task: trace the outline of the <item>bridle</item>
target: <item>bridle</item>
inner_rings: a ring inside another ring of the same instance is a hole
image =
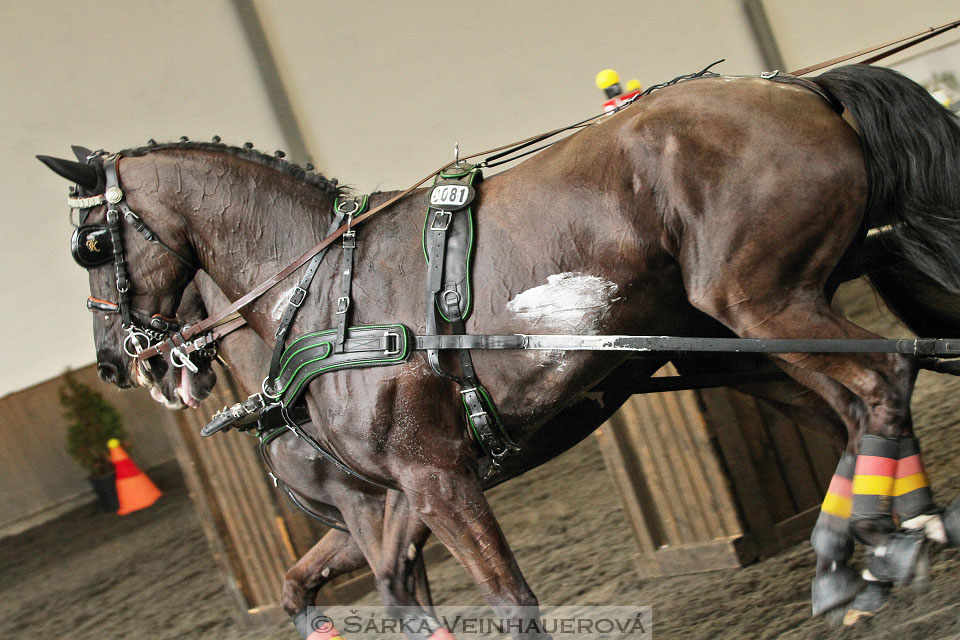
[[[137,361],[147,372],[151,369],[148,359],[139,357],[143,351],[166,340],[171,334],[183,329],[177,320],[158,313],[150,314],[134,309],[131,304],[129,272],[123,242],[121,222],[125,221],[149,242],[160,246],[188,268],[196,270],[196,265],[161,240],[129,206],[120,185],[117,166],[121,154],[108,154],[100,150],[87,157],[87,164],[101,162],[105,177],[104,193],[91,196],[79,196],[79,185],[68,199],[69,207],[80,210],[79,221],[71,238],[71,253],[77,264],[89,270],[113,263],[117,296],[117,303],[88,296],[87,307],[91,311],[109,314],[119,314],[124,335],[121,345],[126,354]],[[106,224],[88,224],[86,220],[92,209],[106,204]],[[188,359],[180,353],[181,357],[172,356],[171,361],[175,367],[187,366]]]

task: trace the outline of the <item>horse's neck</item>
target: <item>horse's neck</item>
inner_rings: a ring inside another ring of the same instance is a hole
[[[176,162],[175,173],[181,186],[181,212],[186,222],[187,231],[201,267],[226,296],[235,300],[287,266],[324,237],[332,215],[333,195],[272,168],[228,156],[221,159],[211,153],[194,157],[187,154]],[[280,305],[289,286],[282,285],[273,288],[243,311],[251,327],[263,338],[272,337],[276,324],[274,310]]]

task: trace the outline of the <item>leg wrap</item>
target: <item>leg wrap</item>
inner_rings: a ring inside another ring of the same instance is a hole
[[[402,627],[406,636],[410,640],[455,640],[451,632],[444,627],[436,618],[424,611],[415,613],[409,613],[403,617],[403,623]]]
[[[848,453],[843,453],[822,505],[821,511],[811,536],[811,543],[817,555],[817,574],[811,586],[812,615],[819,616],[837,610],[842,618],[845,604],[851,601],[865,585],[859,574],[846,564],[853,552],[853,540],[849,533],[849,519],[852,501],[852,481],[854,476],[856,457]]]
[[[957,499],[947,508],[944,514],[944,523],[950,546],[960,547],[960,499]]]
[[[890,439],[869,434],[863,436],[859,454],[857,458],[852,488],[853,492],[851,519],[856,533],[864,542],[874,545],[878,544],[874,534],[879,534],[880,538],[895,530],[892,515],[892,498],[894,490],[895,475],[899,459],[900,444],[898,439]]]
[[[920,453],[919,444],[915,437],[905,437],[900,440],[899,455],[894,484],[894,509],[901,523],[920,515],[940,513],[933,500]]]
[[[835,562],[847,560],[852,552],[851,540],[848,531],[852,505],[852,485],[857,457],[845,452],[840,460],[823,502],[819,516],[811,536],[811,543],[818,556]]]

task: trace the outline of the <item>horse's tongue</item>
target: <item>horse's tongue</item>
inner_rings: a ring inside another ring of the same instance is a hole
[[[191,381],[191,375],[187,367],[181,367],[181,381],[178,390],[180,396],[184,403],[193,408],[197,408],[199,404],[192,394]]]

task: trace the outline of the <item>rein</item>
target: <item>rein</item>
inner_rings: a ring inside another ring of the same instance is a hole
[[[872,64],[947,31],[960,26],[960,19],[937,27],[930,27],[914,34],[893,40],[825,61],[791,72],[790,75],[800,76],[865,55],[902,43],[901,45],[865,60],[862,64]]]
[[[164,342],[138,351],[136,358],[142,361],[184,345],[193,337],[206,332],[218,322],[250,304],[324,250],[354,226],[379,213],[407,196],[450,165],[444,164],[400,193],[341,226],[286,267],[226,307],[205,319],[174,334]],[[926,29],[920,32],[794,71],[789,75],[800,76],[860,56],[902,43],[899,47],[870,58],[867,63],[875,62],[959,26],[960,19],[940,26]],[[494,166],[509,160],[496,161],[503,157],[566,131],[584,126],[588,123],[607,114],[602,113],[577,123],[532,136],[522,140],[465,156],[463,161],[487,155],[492,156],[477,166]],[[608,113],[614,113],[629,105],[631,101]]]

